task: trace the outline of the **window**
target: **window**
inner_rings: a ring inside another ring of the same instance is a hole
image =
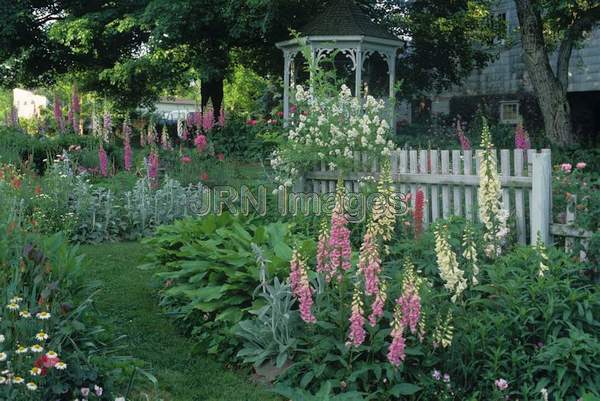
[[[509,102],[500,102],[500,117],[501,123],[506,124],[514,124],[514,125],[518,124],[520,120],[519,107],[519,101],[511,101]]]
[[[497,34],[492,41],[491,44],[505,44],[505,40],[509,35],[509,25],[506,12],[498,12],[491,16],[490,15],[491,23],[491,28],[498,33]]]

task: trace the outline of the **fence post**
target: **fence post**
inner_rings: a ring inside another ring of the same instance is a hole
[[[296,181],[294,182],[292,190],[295,193],[301,193],[305,192],[305,176],[303,175],[299,177],[298,177]]]
[[[532,153],[532,200],[529,206],[531,219],[531,243],[535,243],[539,231],[543,244],[550,244],[551,204],[551,168],[551,155],[548,151],[541,153]]]

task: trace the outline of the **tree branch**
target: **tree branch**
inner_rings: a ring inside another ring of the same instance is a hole
[[[565,92],[568,88],[568,74],[570,61],[574,45],[581,37],[584,32],[592,28],[594,24],[600,21],[600,5],[596,5],[586,11],[576,18],[574,22],[570,25],[565,34],[564,38],[561,42],[558,53],[557,64],[557,77]]]

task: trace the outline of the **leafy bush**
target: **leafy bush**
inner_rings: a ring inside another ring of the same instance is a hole
[[[457,335],[444,365],[465,394],[477,394],[479,399],[500,400],[507,396],[527,400],[540,400],[540,391],[545,387],[553,400],[575,401],[586,392],[599,396],[600,392],[600,377],[596,374],[600,368],[600,340],[597,335],[600,324],[600,294],[583,274],[583,269],[562,252],[554,250],[549,251],[549,269],[543,276],[539,275],[540,256],[534,249],[522,247],[499,259],[493,264],[482,268],[482,285],[474,287],[472,295],[466,298],[464,306],[454,314]],[[510,385],[501,396],[494,390],[494,380],[504,378]]]
[[[218,354],[222,357],[232,356],[240,342],[235,337],[235,325],[261,307],[263,302],[253,300],[253,290],[268,277],[278,276],[291,258],[291,249],[289,245],[292,239],[289,227],[282,223],[273,223],[263,226],[249,218],[225,213],[219,216],[213,215],[195,219],[189,218],[159,228],[155,236],[145,241],[153,251],[149,256],[150,262],[146,267],[165,266],[169,271],[157,274],[165,286],[161,291],[161,304],[170,314],[179,319],[196,335],[209,353]],[[263,265],[258,262],[253,246],[260,247],[260,255],[270,262]]]

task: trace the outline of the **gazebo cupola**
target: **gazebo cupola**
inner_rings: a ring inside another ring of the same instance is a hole
[[[292,73],[293,61],[304,45],[311,49],[311,55],[317,62],[330,52],[336,50],[345,55],[351,62],[351,68],[355,75],[355,96],[360,98],[363,84],[363,79],[362,75],[365,62],[371,55],[378,53],[387,63],[389,75],[389,96],[394,97],[395,72],[398,49],[404,47],[405,42],[399,39],[381,26],[375,23],[351,0],[331,0],[325,10],[312,21],[300,30],[300,37],[277,43],[276,46],[284,52],[284,118],[288,120],[289,114],[290,78]]]

